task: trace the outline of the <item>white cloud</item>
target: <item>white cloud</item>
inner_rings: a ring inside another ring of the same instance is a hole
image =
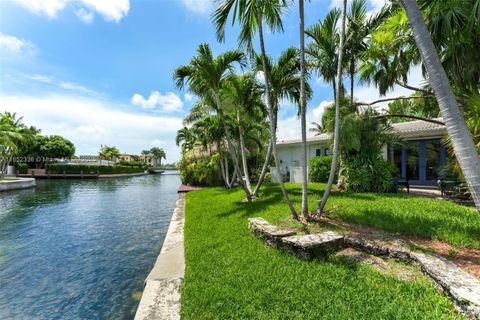
[[[113,21],[118,22],[129,13],[130,5],[130,0],[12,0],[33,13],[44,15],[50,18],[54,18],[57,17],[58,13],[65,9],[67,5],[71,5],[77,8],[76,14],[84,23],[91,23],[93,20],[93,11],[103,16],[106,21]]]
[[[56,95],[37,97],[18,95],[0,95],[0,104],[4,110],[15,112],[24,118],[24,122],[28,125],[34,125],[42,130],[43,135],[59,134],[74,142],[77,148],[77,154],[97,154],[100,144],[114,145],[123,152],[138,153],[142,150],[154,145],[164,148],[167,154],[167,161],[171,162],[177,160],[179,156],[179,150],[175,145],[175,135],[177,130],[182,127],[182,117],[156,116],[123,111],[119,110],[119,106],[102,100],[70,95]]]
[[[17,58],[21,56],[30,56],[35,55],[37,50],[35,46],[30,41],[22,39],[17,38],[14,36],[8,35],[0,32],[0,56],[16,57]]]
[[[212,0],[181,0],[182,3],[185,8],[190,12],[194,14],[201,15],[206,15],[210,14],[213,10],[214,6],[213,7],[214,1]]]
[[[92,23],[94,18],[94,14],[92,12],[88,11],[83,8],[79,8],[75,13],[84,23],[88,24]]]
[[[183,102],[176,94],[172,92],[168,92],[164,95],[157,91],[153,91],[148,98],[144,98],[141,94],[135,93],[132,97],[131,101],[133,105],[139,106],[143,108],[150,109],[158,109],[163,112],[172,112],[181,111],[183,107]]]
[[[38,74],[30,75],[26,74],[28,75],[24,75],[24,77],[30,80],[46,83],[52,83],[53,81],[53,77],[51,76]]]
[[[62,88],[68,90],[77,91],[85,93],[93,94],[96,92],[83,86],[72,82],[60,82],[58,85]]]
[[[78,0],[83,4],[89,8],[95,11],[103,16],[105,20],[118,22],[124,17],[128,14],[130,7],[130,0]]]
[[[24,7],[30,11],[37,14],[43,14],[51,18],[56,17],[58,12],[64,9],[67,3],[67,0],[13,0]]]

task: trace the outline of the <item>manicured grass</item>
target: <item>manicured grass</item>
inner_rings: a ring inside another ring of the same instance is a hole
[[[13,178],[0,178],[0,182],[7,181],[14,181],[19,179]]]
[[[303,261],[266,246],[251,235],[247,228],[247,218],[260,216],[272,221],[282,221],[288,212],[277,187],[270,185],[263,189],[263,198],[250,204],[242,202],[243,194],[241,190],[207,189],[187,193],[185,233],[186,273],[182,291],[182,319],[373,319],[461,319],[450,301],[438,292],[432,283],[424,277],[411,281],[404,281],[390,275],[379,273],[369,266],[362,264],[357,264],[335,257],[322,261]],[[299,201],[300,187],[289,185],[295,201]],[[338,200],[347,201],[346,196]]]
[[[379,228],[393,232],[397,232],[408,235],[420,236],[425,238],[444,241],[459,247],[480,248],[480,216],[475,209],[459,205],[443,200],[414,196],[403,193],[399,194],[381,194],[365,193],[361,194],[349,193],[333,193],[327,205],[328,214],[347,222]],[[309,198],[312,212],[316,207],[315,200],[319,199],[324,189],[324,184],[312,184],[311,189],[313,194]],[[300,203],[300,187],[296,185],[288,185],[296,203]],[[288,212],[285,212],[284,219],[288,219]]]

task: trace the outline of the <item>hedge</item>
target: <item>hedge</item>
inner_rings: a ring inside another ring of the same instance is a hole
[[[327,183],[329,175],[333,156],[318,156],[311,159],[309,165],[310,163],[309,174],[309,180],[312,182]],[[335,179],[338,175],[338,165],[337,167],[337,171],[335,175]]]
[[[47,173],[54,174],[81,174],[82,172],[85,174],[95,173],[98,174],[122,174],[141,173],[145,171],[144,167],[120,166],[121,165],[110,166],[88,165],[67,165],[51,164],[47,164],[45,167]]]

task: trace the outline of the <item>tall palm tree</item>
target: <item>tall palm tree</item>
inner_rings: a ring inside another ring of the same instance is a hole
[[[7,168],[13,157],[19,150],[23,144],[35,134],[34,128],[29,128],[24,125],[21,117],[17,118],[16,113],[4,112],[6,113],[0,114],[0,177],[4,176]]]
[[[197,50],[197,55],[192,58],[189,64],[178,67],[174,72],[173,77],[178,88],[183,89],[187,84],[190,91],[200,97],[207,97],[212,100],[224,128],[228,149],[234,165],[234,169],[239,177],[242,177],[237,156],[227,124],[225,117],[225,111],[222,102],[221,91],[225,84],[229,76],[233,73],[235,63],[238,63],[243,68],[246,64],[246,60],[244,54],[238,50],[231,50],[214,57],[209,45],[207,44],[201,44]],[[245,191],[247,200],[251,202],[251,194],[244,181],[240,179],[240,183]]]
[[[402,3],[407,13],[416,43],[421,55],[423,63],[428,74],[428,79],[433,89],[440,108],[440,110],[453,146],[454,151],[468,185],[477,209],[480,211],[480,160],[469,130],[467,126],[463,115],[456,100],[444,69],[439,58],[434,44],[426,26],[424,19],[416,0],[401,0]]]
[[[286,0],[223,0],[212,15],[216,28],[218,41],[223,41],[225,37],[225,30],[229,15],[232,13],[232,20],[234,24],[237,20],[241,27],[239,38],[239,44],[246,47],[251,52],[253,52],[253,38],[258,31],[261,55],[265,67],[266,63],[267,56],[265,46],[263,29],[264,23],[269,27],[272,32],[277,31],[283,31],[283,26],[281,16],[286,4]],[[275,124],[274,111],[270,94],[270,83],[269,70],[264,68],[263,72],[265,85],[265,98],[269,113],[270,123],[272,153],[274,158],[276,171],[278,177],[281,190],[293,217],[298,219],[298,215],[291,201],[285,188],[280,170],[280,163],[277,155],[276,140],[276,129]]]
[[[281,53],[276,62],[267,56],[266,60],[266,67],[269,71],[270,99],[273,109],[274,127],[275,131],[277,128],[277,115],[280,102],[287,100],[297,105],[300,105],[300,67],[299,50],[293,47],[289,47]],[[264,70],[263,58],[259,55],[256,55],[253,64],[253,69],[259,72]],[[271,143],[267,152],[266,164],[265,163],[259,180],[262,180],[268,166],[270,155],[268,151],[271,150]],[[311,99],[312,91],[307,81],[305,84],[306,100]],[[255,194],[259,191],[260,183],[259,183],[254,193]]]
[[[340,39],[340,35],[337,28],[338,22],[340,18],[340,9],[335,8],[326,15],[324,19],[306,30],[306,33],[313,41],[308,44],[306,49],[306,53],[308,57],[308,62],[311,68],[315,69],[320,76],[328,83],[332,85],[333,91],[333,96],[336,97],[337,88],[336,81],[336,75],[338,64],[338,47]]]
[[[111,161],[115,161],[120,155],[120,151],[114,146],[101,145],[100,151],[100,155],[103,156],[106,160]]]
[[[249,114],[254,115],[257,108],[264,109],[260,90],[255,78],[255,75],[251,73],[246,73],[241,75],[232,75],[223,90],[223,92],[226,101],[234,107],[237,123],[239,143],[239,149],[241,157],[244,177],[247,187],[252,194],[252,189],[249,174],[248,166],[246,156],[246,151],[244,127],[247,126],[242,119]]]
[[[165,159],[166,159],[166,154],[163,148],[156,147],[152,147],[150,150],[150,154],[159,161],[159,166],[161,166],[161,162],[162,158]]]
[[[301,155],[302,175],[303,180],[302,183],[302,216],[304,219],[308,218],[308,184],[307,161],[307,142],[306,133],[307,129],[306,118],[306,95],[305,88],[306,78],[305,55],[305,39],[304,16],[304,0],[299,0],[299,9],[300,31],[300,115],[301,127],[302,149]]]
[[[318,201],[318,213],[323,215],[324,208],[330,194],[334,179],[337,164],[338,154],[339,139],[340,117],[340,107],[341,99],[340,90],[337,89],[335,99],[335,121],[334,136],[333,153],[331,168],[326,188],[321,201]],[[340,43],[338,51],[338,56],[337,77],[336,82],[337,84],[337,88],[341,88],[342,76],[343,58],[345,38],[346,11],[347,9],[347,0],[343,0],[342,19],[340,34]]]

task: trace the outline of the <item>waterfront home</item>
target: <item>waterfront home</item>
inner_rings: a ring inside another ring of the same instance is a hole
[[[402,180],[408,180],[411,185],[436,185],[440,168],[445,162],[446,157],[445,146],[442,139],[447,133],[444,125],[419,120],[415,121],[392,124],[392,134],[395,134],[406,142],[401,146],[383,146],[383,157],[394,163],[400,172]],[[278,142],[278,155],[282,174],[287,177],[287,180],[294,182],[301,182],[302,178],[300,165],[301,161],[301,139],[295,139],[293,140],[282,140]],[[325,156],[330,154],[330,145],[329,147],[330,134],[324,133],[319,135],[307,138],[307,152],[308,160],[317,156]],[[272,170],[272,177],[276,176]],[[434,119],[440,121],[443,119]]]

